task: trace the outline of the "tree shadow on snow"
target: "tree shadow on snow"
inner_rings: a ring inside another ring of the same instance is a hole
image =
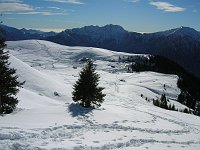
[[[83,116],[84,116],[89,113],[94,109],[90,108],[85,108],[81,106],[78,104],[73,103],[68,106],[68,110],[71,114],[72,117]]]

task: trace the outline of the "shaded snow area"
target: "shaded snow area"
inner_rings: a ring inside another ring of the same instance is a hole
[[[7,48],[11,54],[10,60],[11,66],[17,69],[17,73],[20,81],[26,81],[23,89],[21,89],[17,96],[19,101],[16,111],[11,114],[0,117],[0,150],[50,150],[72,150],[104,150],[108,149],[143,150],[151,149],[152,150],[177,150],[181,149],[188,150],[200,150],[200,117],[188,114],[172,111],[162,109],[153,105],[151,100],[159,98],[163,93],[170,99],[170,103],[175,104],[177,108],[186,108],[175,100],[180,92],[176,84],[178,77],[174,75],[168,75],[152,72],[130,73],[125,72],[125,64],[118,62],[118,56],[129,56],[132,54],[114,52],[97,48],[79,47],[71,47],[63,46],[46,41],[32,40],[27,41],[7,42]],[[105,101],[100,108],[94,110],[82,108],[72,102],[72,86],[78,78],[78,74],[84,65],[83,58],[93,58],[97,67],[97,72],[101,75],[100,86],[105,87],[104,93],[106,94]],[[146,96],[151,102],[145,101]],[[143,99],[140,95],[143,94]],[[133,57],[138,55],[132,55]]]

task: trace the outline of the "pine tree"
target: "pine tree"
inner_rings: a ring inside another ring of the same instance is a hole
[[[199,116],[200,116],[200,101],[199,104],[198,102],[195,110],[195,114]]]
[[[175,112],[176,109],[174,104],[173,103],[172,110],[174,110]]]
[[[101,93],[104,88],[100,87],[98,87],[100,76],[95,72],[95,68],[93,62],[89,60],[86,65],[80,73],[79,76],[80,76],[78,80],[74,85],[73,87],[74,91],[72,93],[73,97],[72,98],[74,102],[78,102],[81,106],[86,107],[91,107],[95,108],[96,107],[100,107],[102,102],[104,101],[105,94]]]
[[[6,114],[10,113],[15,109],[18,102],[17,98],[15,97],[20,87],[24,84],[17,81],[18,76],[17,78],[16,74],[15,76],[16,70],[12,68],[9,68],[10,62],[9,64],[8,59],[9,57],[8,52],[5,52],[4,49],[6,46],[4,39],[1,36],[0,39],[0,114]]]
[[[162,94],[160,99],[161,103],[161,107],[167,109],[168,109],[167,100],[165,94]]]
[[[170,103],[168,106],[168,110],[172,110],[172,105]]]
[[[185,113],[189,113],[189,111],[186,107],[183,111]]]
[[[161,105],[161,103],[158,99],[156,100],[153,99],[153,104],[156,106],[160,107]]]

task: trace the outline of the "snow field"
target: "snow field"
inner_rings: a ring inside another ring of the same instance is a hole
[[[137,149],[141,150],[152,149],[173,149],[200,150],[200,118],[196,116],[188,114],[166,110],[153,106],[151,102],[147,102],[145,98],[152,99],[159,98],[162,93],[165,93],[168,98],[170,98],[170,102],[175,104],[180,109],[185,107],[174,100],[180,92],[176,84],[177,80],[177,76],[173,75],[168,75],[151,72],[131,73],[119,72],[123,69],[123,64],[112,60],[117,60],[119,55],[131,55],[126,53],[119,53],[101,49],[82,47],[71,47],[63,46],[45,41],[31,40],[26,41],[8,42],[8,48],[11,54],[10,60],[11,66],[17,69],[17,73],[21,81],[26,81],[23,89],[21,89],[18,95],[19,103],[15,112],[0,118],[0,150],[20,149],[24,150],[33,149],[41,150],[46,149],[88,149],[92,150],[117,149]],[[78,60],[84,57],[93,57],[97,66],[97,70],[100,75],[100,86],[105,87],[104,93],[106,94],[105,101],[100,108],[94,110],[82,108],[72,102],[71,94],[73,85],[78,78],[78,75],[84,63]],[[110,65],[115,66],[115,68],[110,67]],[[140,96],[143,94],[144,98]]]

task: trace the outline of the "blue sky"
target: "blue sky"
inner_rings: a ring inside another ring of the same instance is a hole
[[[3,20],[4,24],[18,28],[27,28],[38,29],[46,31],[52,30],[57,31],[90,25],[97,25],[102,26],[108,24],[115,24],[120,25],[129,31],[144,32],[152,32],[165,30],[182,26],[186,26],[194,28],[200,32],[200,0],[0,0],[0,12],[4,16],[0,18]]]

